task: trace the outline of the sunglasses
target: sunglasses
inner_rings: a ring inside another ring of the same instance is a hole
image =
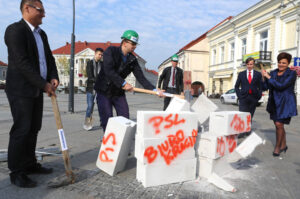
[[[36,6],[28,4],[28,6],[36,9],[39,13],[43,14],[44,13],[45,15],[45,10]]]
[[[133,42],[129,40],[125,41],[128,43],[129,43],[134,46],[137,46],[138,44]]]

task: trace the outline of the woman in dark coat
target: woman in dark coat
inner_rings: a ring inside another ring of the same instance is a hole
[[[265,90],[269,89],[269,97],[267,106],[267,110],[270,115],[270,119],[273,120],[276,128],[276,145],[272,156],[279,156],[281,152],[286,152],[288,148],[286,144],[286,135],[284,127],[284,124],[289,124],[292,117],[297,115],[297,111],[296,98],[294,91],[295,84],[297,75],[295,71],[290,70],[289,65],[291,61],[292,57],[290,54],[283,52],[278,55],[277,59],[278,63],[278,68],[274,70],[269,74],[264,70],[262,70],[263,82],[263,89]]]

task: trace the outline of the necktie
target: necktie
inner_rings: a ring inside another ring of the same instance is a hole
[[[249,84],[251,84],[252,80],[251,71],[249,71],[248,80]],[[249,94],[252,94],[252,90],[250,88],[249,90]]]
[[[172,81],[172,86],[174,86],[175,76],[175,68],[173,68],[173,72]]]

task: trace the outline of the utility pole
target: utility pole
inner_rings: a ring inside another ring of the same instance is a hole
[[[75,0],[73,0],[73,26],[71,38],[71,52],[70,69],[70,73],[69,90],[69,112],[74,113],[74,51],[75,33],[74,35],[75,27]]]

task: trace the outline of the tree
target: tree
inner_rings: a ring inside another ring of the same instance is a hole
[[[60,74],[62,74],[68,76],[69,74],[70,59],[69,61],[66,56],[61,56],[63,57],[59,57],[57,60],[57,65],[60,72]]]

